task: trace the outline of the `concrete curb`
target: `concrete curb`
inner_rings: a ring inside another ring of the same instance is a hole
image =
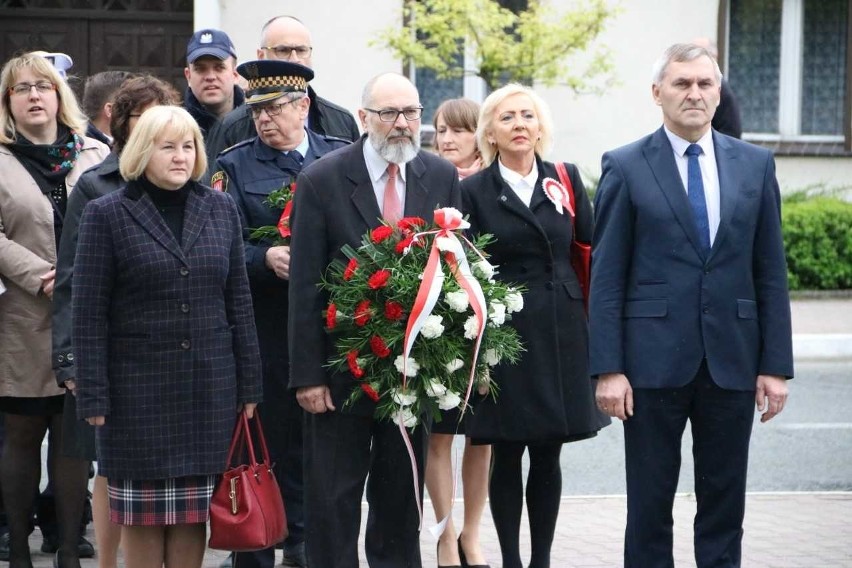
[[[832,360],[852,358],[852,334],[793,334],[793,350],[794,358],[798,360]]]

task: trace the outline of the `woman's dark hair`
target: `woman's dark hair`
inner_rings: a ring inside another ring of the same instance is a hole
[[[129,125],[131,114],[136,110],[151,105],[176,105],[180,103],[180,95],[171,85],[151,75],[142,75],[125,81],[115,95],[110,123],[110,130],[114,140],[115,151],[120,154],[128,140],[130,134]]]

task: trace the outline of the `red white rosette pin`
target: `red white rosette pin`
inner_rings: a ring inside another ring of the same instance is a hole
[[[556,210],[559,214],[563,214],[563,209],[567,209],[570,215],[575,215],[571,206],[567,190],[560,182],[552,178],[547,177],[542,181],[542,186],[546,196],[553,204]]]

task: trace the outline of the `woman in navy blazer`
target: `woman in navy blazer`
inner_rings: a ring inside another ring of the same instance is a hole
[[[574,231],[573,220],[555,193],[550,199],[544,190],[559,179],[554,165],[540,158],[550,145],[552,125],[545,103],[529,88],[512,83],[490,94],[482,105],[477,131],[478,143],[486,169],[462,181],[463,205],[475,233],[490,233],[497,239],[487,250],[501,280],[525,285],[524,309],[514,314],[511,323],[518,331],[526,348],[518,365],[498,365],[490,372],[500,394],[480,402],[468,420],[467,433],[475,443],[493,443],[493,461],[489,491],[492,514],[500,543],[504,568],[520,568],[519,531],[523,503],[522,456],[528,450],[530,466],[526,489],[531,541],[530,568],[548,567],[561,496],[560,454],[563,443],[592,437],[610,420],[595,408],[593,384],[588,372],[588,332],[580,284],[570,262],[570,248]],[[592,209],[576,167],[567,165],[576,200],[576,238],[588,243],[593,235]]]
[[[100,473],[108,478],[111,521],[120,523],[127,567],[158,565],[189,567],[202,565],[209,502],[217,475],[224,470],[230,437],[238,410],[243,406],[250,414],[261,397],[260,363],[238,214],[231,197],[196,183],[207,167],[200,131],[186,110],[162,105],[145,111],[134,129],[120,158],[120,174],[129,181],[126,187],[87,204],[81,219],[72,294],[72,342],[77,361],[78,416],[96,425]]]

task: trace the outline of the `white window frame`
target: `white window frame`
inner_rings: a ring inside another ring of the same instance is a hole
[[[782,6],[781,41],[781,48],[779,72],[779,103],[778,107],[779,133],[760,133],[744,132],[743,138],[750,141],[765,142],[784,142],[827,143],[844,142],[844,135],[801,135],[801,119],[804,35],[804,0],[783,0]],[[728,4],[727,23],[726,27],[728,35],[725,42],[730,46],[730,4]],[[729,67],[728,55],[731,50],[727,48],[725,66]]]

